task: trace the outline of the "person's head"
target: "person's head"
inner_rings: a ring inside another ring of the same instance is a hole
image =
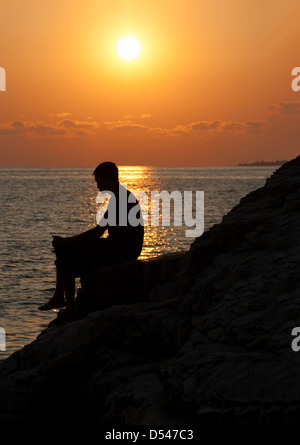
[[[118,178],[118,168],[116,164],[112,162],[107,161],[99,164],[96,168],[93,173],[98,187],[100,191],[109,190],[115,190],[119,183]]]

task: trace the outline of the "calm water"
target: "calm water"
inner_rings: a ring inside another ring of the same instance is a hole
[[[51,297],[54,291],[55,275],[54,257],[51,244],[53,234],[68,236],[76,234],[94,226],[97,209],[96,199],[97,191],[91,168],[14,168],[2,167],[0,171],[1,203],[0,235],[1,247],[0,267],[1,271],[0,312],[0,326],[6,330],[6,352],[0,352],[0,361],[35,338],[55,316],[54,312],[42,313],[36,308]],[[148,193],[154,190],[180,191],[189,190],[203,190],[205,194],[205,231],[212,225],[221,221],[223,215],[239,202],[240,198],[250,191],[262,186],[276,168],[272,167],[228,167],[224,168],[202,167],[120,167],[120,181],[126,184],[130,191],[140,190]],[[147,258],[165,253],[188,249],[193,239],[185,236],[186,227],[158,227],[146,226],[145,231],[145,240],[141,258]]]

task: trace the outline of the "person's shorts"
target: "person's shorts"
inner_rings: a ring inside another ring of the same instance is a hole
[[[80,277],[96,267],[103,265],[117,264],[126,260],[126,255],[121,254],[119,250],[113,244],[108,238],[101,238],[91,241],[77,242],[73,245],[63,248],[54,250],[57,256],[55,263],[57,266],[62,265],[66,266],[73,272],[75,276]]]

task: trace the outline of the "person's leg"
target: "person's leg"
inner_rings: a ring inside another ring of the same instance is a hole
[[[38,309],[44,311],[61,308],[66,306],[66,309],[72,309],[74,305],[75,301],[75,276],[72,272],[67,266],[58,264],[56,269],[57,273],[57,280],[56,289],[54,294],[52,298],[45,304],[39,307]],[[66,303],[64,299],[64,294],[65,294]]]
[[[74,308],[75,300],[75,276],[73,272],[66,266],[62,266],[62,279],[64,287],[66,302],[66,309],[72,309]]]
[[[56,267],[56,286],[55,291],[53,297],[56,300],[60,302],[64,302],[64,283],[62,271],[62,267],[58,264]]]
[[[55,291],[53,296],[47,303],[43,305],[38,308],[39,310],[46,311],[52,309],[56,309],[61,308],[65,306],[65,302],[64,297],[65,287],[63,269],[61,265],[58,262],[56,265],[56,286]]]
[[[68,310],[74,308],[75,298],[75,276],[79,277],[83,275],[94,267],[114,262],[115,258],[111,245],[106,238],[102,239],[101,238],[90,242],[78,243],[74,246],[71,246],[66,249],[55,249],[56,256],[57,258],[55,262],[56,266],[56,288],[53,297],[45,304],[39,307],[38,309],[44,311],[61,308],[65,306]],[[64,293],[65,294],[66,304],[64,300]]]

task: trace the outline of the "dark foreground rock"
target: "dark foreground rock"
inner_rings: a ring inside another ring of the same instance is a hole
[[[95,272],[93,276],[83,278],[81,296],[89,295],[91,305],[82,318],[69,323],[55,323],[34,341],[4,361],[0,369],[0,419],[37,419],[60,418],[93,422],[100,424],[155,425],[236,423],[295,424],[300,421],[300,354],[291,350],[292,329],[300,323],[300,157],[281,166],[267,181],[265,186],[247,195],[223,220],[197,239],[186,254],[155,260],[146,265],[136,262],[118,267],[118,271]],[[122,292],[130,297],[130,281],[126,282],[127,276],[138,277],[139,286],[133,289],[133,300],[122,305]],[[107,307],[108,296],[115,299],[113,307]]]

